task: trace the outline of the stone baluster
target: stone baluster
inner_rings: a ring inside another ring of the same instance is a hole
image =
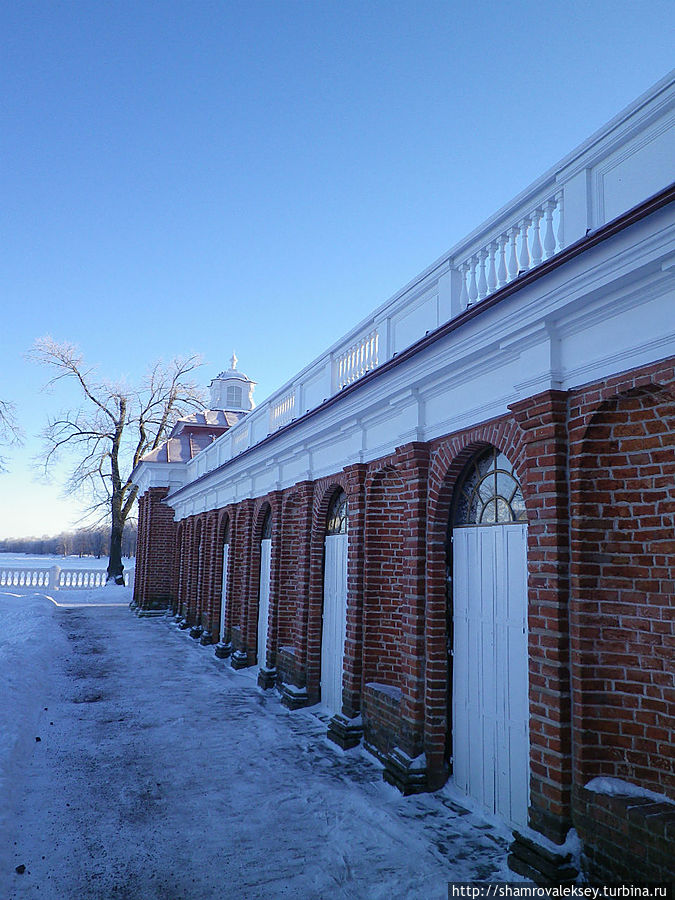
[[[467,287],[467,277],[469,269],[469,263],[463,263],[459,268],[461,280],[460,303],[460,309],[462,310],[468,307],[469,303],[469,297]]]
[[[466,305],[470,306],[474,304],[478,298],[478,291],[476,278],[477,258],[471,258],[470,263],[469,299],[469,303]]]
[[[518,227],[515,226],[509,229],[508,234],[510,249],[508,268],[509,281],[514,280],[518,275],[519,268],[516,242],[518,234]]]
[[[548,259],[553,256],[556,250],[556,239],[553,226],[553,214],[556,207],[555,200],[548,200],[544,207],[545,215],[545,228],[543,246],[544,254],[544,258]]]
[[[564,238],[564,213],[563,194],[561,191],[556,198],[557,209],[558,209],[559,220],[557,236],[557,252],[561,251],[565,247]]]
[[[530,257],[528,243],[528,231],[531,221],[529,218],[525,218],[521,223],[520,228],[520,234],[521,240],[519,258],[519,272],[526,272],[530,267]]]
[[[480,269],[478,282],[477,286],[478,290],[478,297],[481,301],[487,294],[487,282],[485,268],[485,262],[488,255],[487,251],[483,248],[478,255],[479,262],[478,264]]]
[[[531,248],[532,265],[536,266],[541,263],[543,256],[543,251],[540,234],[540,222],[543,215],[543,208],[537,208],[532,215],[532,225]]]
[[[488,294],[493,293],[497,287],[497,279],[495,258],[498,247],[497,242],[491,242],[488,248],[489,256],[487,279],[487,286]]]
[[[508,237],[506,233],[499,236],[497,243],[498,245],[498,251],[499,261],[497,273],[499,287],[504,286],[508,280],[508,273],[506,263],[506,246],[508,242]]]

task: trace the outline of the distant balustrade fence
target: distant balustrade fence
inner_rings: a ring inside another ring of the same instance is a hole
[[[99,588],[105,586],[107,573],[105,569],[67,569],[56,566],[45,568],[32,566],[22,567],[14,567],[0,566],[0,587],[39,588],[44,588],[55,591],[60,590],[71,590]],[[125,584],[130,584],[133,577],[133,569],[125,570]]]

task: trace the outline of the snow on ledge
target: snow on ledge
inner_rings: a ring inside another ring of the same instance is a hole
[[[593,792],[611,796],[624,796],[648,799],[657,802],[664,802],[675,806],[675,801],[664,794],[661,794],[620,779],[611,777],[597,777],[592,779],[584,785],[585,789]]]

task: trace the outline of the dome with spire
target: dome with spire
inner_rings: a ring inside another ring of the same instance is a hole
[[[249,411],[254,408],[253,393],[256,383],[237,368],[238,359],[234,350],[230,362],[230,368],[221,372],[209,383],[210,395],[210,409],[219,409],[231,411]]]

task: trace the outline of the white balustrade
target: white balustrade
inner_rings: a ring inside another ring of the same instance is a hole
[[[66,589],[70,590],[99,588],[105,586],[107,573],[105,569],[61,569],[58,565],[47,568],[33,567],[0,567],[0,587],[35,588],[45,588],[51,590]]]
[[[234,431],[232,435],[232,454],[233,456],[241,452],[248,447],[249,441],[249,430],[248,426],[244,427],[242,426]]]
[[[473,252],[456,266],[460,274],[461,285],[460,308],[465,309],[484,299],[498,289],[510,283],[526,272],[536,267],[563,249],[562,221],[562,193],[560,192],[539,205],[527,215],[520,217],[491,238],[484,246]]]
[[[50,575],[51,569],[33,568],[6,568],[4,567],[0,569],[0,586],[7,587],[46,587],[50,586]]]
[[[672,115],[669,97],[673,91],[672,79],[654,88],[650,96],[640,98],[621,115],[538,179],[361,322],[246,417],[246,424],[241,422],[217,440],[213,451],[208,450],[186,464],[186,483],[224,463],[334,395],[444,323],[545,263],[572,243],[666,185],[654,168],[653,159],[666,153],[667,123]],[[426,307],[424,297],[433,298]],[[610,178],[603,177],[608,172],[616,173]],[[653,115],[644,112],[652,107]]]
[[[367,372],[373,369],[378,365],[379,357],[379,336],[377,330],[373,330],[353,343],[335,359],[335,378],[336,390],[340,390],[346,385],[358,380]]]
[[[295,388],[285,394],[279,399],[273,402],[270,408],[270,434],[292,421],[295,416],[295,407],[296,399]]]
[[[77,569],[73,570],[61,570],[58,580],[58,589],[85,589],[102,587],[106,582],[106,570],[97,569],[93,570],[86,570]]]

